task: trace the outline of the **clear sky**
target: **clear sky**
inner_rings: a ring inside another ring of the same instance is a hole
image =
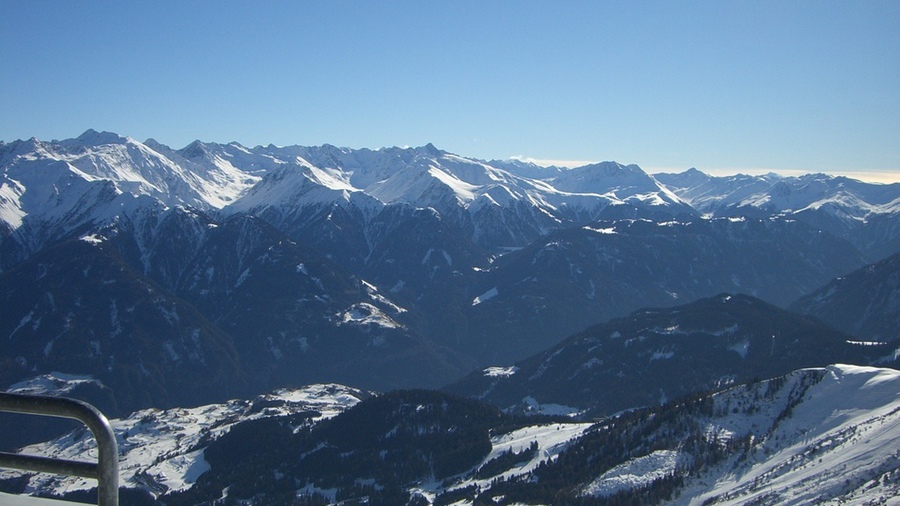
[[[177,149],[195,139],[246,144],[332,144],[357,148],[427,144],[463,155],[487,159],[520,156],[543,160],[636,162],[648,171],[698,169],[713,173],[765,170],[840,173],[870,171],[900,181],[900,0],[790,1],[464,1],[163,1],[141,2],[0,0],[0,141],[36,137],[47,140],[75,137],[88,128],[112,131],[141,140],[152,137]]]

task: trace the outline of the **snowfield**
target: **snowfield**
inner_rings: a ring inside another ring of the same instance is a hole
[[[644,457],[637,458],[618,466],[606,472],[585,487],[583,494],[592,496],[607,497],[623,490],[627,490],[648,484],[655,480],[673,474],[679,466],[689,465],[691,461],[690,456],[676,451],[666,450],[658,450]]]

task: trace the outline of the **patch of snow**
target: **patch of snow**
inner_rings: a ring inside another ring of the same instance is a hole
[[[446,172],[435,166],[431,166],[428,171],[430,175],[440,181],[452,190],[455,195],[464,202],[468,202],[475,199],[475,191],[479,190],[477,186],[465,182]]]
[[[900,485],[883,477],[897,471],[900,459],[896,444],[900,437],[900,370],[834,364],[824,369],[824,376],[806,390],[799,403],[781,421],[771,406],[786,406],[789,399],[777,398],[757,404],[761,409],[749,417],[743,412],[720,420],[711,430],[721,435],[754,433],[756,443],[746,462],[735,473],[735,462],[727,461],[689,483],[673,503],[677,505],[700,504],[708,502],[734,506],[756,502],[768,504],[883,504],[878,497],[898,497]],[[804,371],[787,376],[789,382],[797,380]],[[781,391],[791,391],[789,386]]]
[[[600,234],[607,235],[618,234],[614,227],[604,228],[596,228],[588,226],[584,226],[583,229],[585,230],[594,232]]]
[[[649,330],[660,335],[666,335],[670,336],[675,335],[686,335],[690,332],[683,330],[677,325],[672,325],[663,328],[657,327]]]
[[[72,502],[66,502],[54,499],[42,498],[32,496],[16,495],[0,492],[0,504],[7,506],[71,506]]]
[[[32,310],[22,318],[16,328],[12,331],[8,337],[8,339],[12,339],[13,336],[22,328],[30,322],[31,322],[35,311]]]
[[[100,235],[96,234],[85,235],[80,237],[79,240],[92,244],[96,245],[100,244],[106,240],[106,238]]]
[[[17,181],[9,179],[9,183],[5,182],[0,185],[0,222],[5,223],[12,229],[16,229],[21,226],[24,218],[27,214],[23,209],[20,199],[26,188]]]
[[[154,477],[155,481],[170,491],[182,491],[191,487],[203,473],[207,472],[211,468],[203,456],[204,449],[198,450],[163,460],[159,463],[150,467],[147,474]]]
[[[674,351],[664,351],[660,350],[654,352],[651,356],[650,361],[663,360],[667,360],[672,358],[676,355]]]
[[[674,474],[679,467],[690,465],[693,460],[690,455],[670,450],[659,450],[642,457],[636,458],[615,467],[604,473],[585,487],[582,492],[583,496],[608,497],[619,492],[649,485],[654,481]]]
[[[480,304],[495,297],[499,294],[497,287],[493,287],[479,296],[472,300],[472,307]]]
[[[386,297],[380,294],[376,286],[364,280],[360,280],[361,283],[372,301],[387,307],[397,314],[408,312],[406,309],[398,305]]]
[[[550,403],[541,403],[533,397],[529,396],[523,399],[523,401],[529,414],[557,415],[562,416],[573,416],[581,412],[579,409],[574,407],[558,404]]]
[[[515,374],[518,370],[518,366],[500,367],[494,366],[496,367],[488,367],[483,370],[485,377],[509,377]]]
[[[371,304],[365,302],[354,304],[338,316],[341,324],[366,325],[373,325],[385,328],[403,328],[403,326],[396,322],[377,307]]]
[[[575,440],[594,424],[590,423],[555,423],[551,424],[528,426],[503,435],[496,436],[491,439],[492,447],[490,453],[474,468],[476,469],[488,462],[510,451],[520,453],[529,449],[533,443],[537,443],[537,451],[533,458],[510,469],[497,476],[484,479],[477,479],[471,478],[456,484],[448,490],[463,488],[473,485],[486,489],[494,478],[508,479],[528,473],[535,469],[543,462],[553,460]]]
[[[249,277],[250,273],[250,268],[246,268],[240,275],[236,281],[234,286],[236,288],[242,285],[245,280]]]

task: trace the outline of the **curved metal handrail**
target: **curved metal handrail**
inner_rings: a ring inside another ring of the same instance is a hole
[[[98,479],[98,505],[103,506],[118,506],[118,452],[116,438],[107,418],[98,410],[90,404],[70,398],[17,394],[0,392],[0,411],[68,418],[79,420],[89,428],[97,442],[98,452],[98,463],[73,461],[69,460],[0,452],[0,467]]]

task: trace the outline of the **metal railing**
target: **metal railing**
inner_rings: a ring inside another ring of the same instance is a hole
[[[98,505],[103,506],[118,506],[118,453],[115,435],[106,417],[98,410],[90,404],[69,398],[15,394],[0,392],[0,411],[76,419],[80,421],[88,427],[97,443],[98,459],[96,463],[0,452],[0,467],[64,475],[76,476],[98,480]]]

